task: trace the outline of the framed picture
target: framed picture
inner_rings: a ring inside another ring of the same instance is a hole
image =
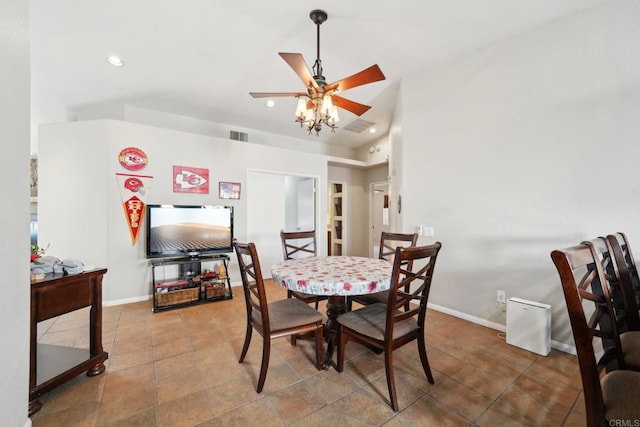
[[[241,189],[241,184],[236,182],[219,182],[219,199],[240,199]]]

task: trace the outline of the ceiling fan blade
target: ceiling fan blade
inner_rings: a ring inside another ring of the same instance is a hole
[[[253,92],[248,93],[253,97],[256,98],[260,98],[283,97],[289,97],[308,96],[308,94],[304,92],[285,92],[273,93]]]
[[[296,53],[286,53],[280,52],[279,54],[285,61],[294,71],[304,83],[306,88],[312,86],[316,89],[320,89],[318,85],[314,79],[305,62],[302,54]]]
[[[376,64],[353,75],[336,82],[324,86],[326,91],[337,89],[341,92],[348,90],[348,89],[386,79],[384,75],[377,64]]]
[[[353,113],[359,116],[363,114],[372,107],[362,104],[358,103],[336,95],[332,97],[335,105],[340,108],[344,109]]]

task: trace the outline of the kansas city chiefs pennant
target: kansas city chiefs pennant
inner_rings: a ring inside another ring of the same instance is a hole
[[[149,189],[152,178],[151,176],[135,175],[116,173],[125,215],[128,225],[133,246],[136,244],[139,231],[144,217],[146,202],[146,196]]]

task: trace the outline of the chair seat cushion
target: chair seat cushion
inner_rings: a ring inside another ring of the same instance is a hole
[[[268,307],[270,326],[271,331],[282,330],[315,323],[322,320],[322,314],[303,302],[299,300],[291,298],[287,298],[269,303]],[[261,324],[261,318],[257,312],[253,310],[253,317],[256,322]]]
[[[291,291],[291,295],[295,298],[303,301],[308,303],[317,301],[318,300],[328,299],[328,297],[304,293],[295,291]]]
[[[638,403],[638,396],[640,396],[640,372],[620,370],[616,370],[605,375],[601,381],[601,385],[605,409],[605,416],[607,420],[624,420],[622,421],[640,420],[640,406]]]
[[[640,370],[640,331],[629,331],[621,334],[620,339],[624,361],[627,365],[627,369]]]
[[[386,312],[387,308],[386,304],[377,303],[340,315],[337,319],[338,323],[348,328],[361,334],[378,340],[383,341],[386,327]],[[398,338],[418,329],[416,317],[403,320],[394,324],[393,339]],[[397,311],[398,314],[402,312]]]
[[[378,303],[386,304],[388,302],[388,298],[389,294],[388,291],[377,292],[377,293],[363,295],[351,296],[352,300],[364,305],[368,305]]]

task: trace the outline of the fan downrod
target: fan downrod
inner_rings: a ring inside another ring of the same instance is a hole
[[[320,88],[324,88],[326,84],[326,80],[323,74],[322,62],[320,58],[320,25],[327,20],[328,15],[325,10],[315,9],[310,12],[310,17],[312,21],[316,24],[317,38],[317,52],[316,59],[312,68],[313,73],[314,73],[313,77],[315,81]]]

